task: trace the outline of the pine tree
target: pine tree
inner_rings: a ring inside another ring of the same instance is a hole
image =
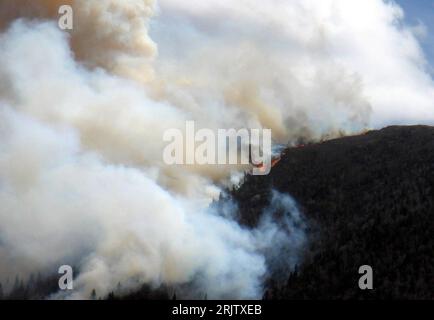
[[[13,291],[18,290],[20,282],[19,277],[20,276],[16,275],[13,288]]]
[[[96,300],[96,291],[94,288],[91,293],[91,300]]]

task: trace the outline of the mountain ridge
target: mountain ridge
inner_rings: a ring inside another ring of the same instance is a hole
[[[424,126],[391,126],[380,130],[369,131],[360,135],[345,137],[285,150],[284,155],[268,176],[246,176],[243,184],[230,192],[230,196],[238,205],[241,223],[253,227],[259,222],[262,210],[269,204],[271,189],[290,195],[295,199],[310,222],[309,246],[304,255],[304,262],[294,271],[286,275],[287,283],[277,283],[271,279],[264,297],[278,299],[434,299],[434,127]],[[372,266],[374,273],[374,290],[360,290],[358,286],[358,268],[364,264]]]

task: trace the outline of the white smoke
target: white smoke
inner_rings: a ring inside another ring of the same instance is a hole
[[[271,194],[270,204],[265,208],[261,218],[255,231],[258,244],[258,248],[262,248],[266,260],[268,272],[272,275],[274,280],[287,281],[287,276],[302,260],[304,250],[308,243],[307,233],[308,223],[293,198],[286,194],[273,190]]]
[[[262,118],[263,124],[274,124],[274,134],[293,132],[300,126],[307,126],[313,135],[317,136],[334,129],[353,132],[364,125],[377,128],[392,124],[432,124],[434,120],[434,83],[428,72],[429,67],[418,40],[419,32],[412,26],[404,25],[404,11],[393,1],[371,0],[365,1],[349,0],[295,0],[291,1],[211,0],[197,2],[170,0],[159,1],[160,12],[150,31],[159,44],[160,58],[156,63],[163,72],[176,75],[187,74],[193,88],[207,80],[208,87],[221,89],[223,83],[230,87],[230,92],[237,90],[239,98],[244,92],[250,102],[243,101],[242,107],[249,106],[255,117]],[[199,70],[192,75],[185,71],[192,66]],[[373,109],[369,118],[369,105]],[[268,118],[262,117],[264,109]],[[168,65],[167,60],[174,62]]]
[[[195,120],[198,125],[209,128],[271,128],[275,142],[286,143],[301,137],[312,138],[358,132],[369,126],[397,122],[431,122],[434,118],[432,80],[425,70],[423,54],[411,29],[401,26],[402,12],[395,4],[372,1],[327,0],[323,1],[247,1],[212,0],[197,2],[162,0],[156,5],[150,0],[84,0],[68,1],[46,0],[18,2],[3,0],[0,7],[0,149],[0,278],[33,272],[51,272],[64,263],[79,265],[81,273],[75,283],[74,298],[86,298],[94,287],[100,296],[112,291],[119,282],[133,290],[143,284],[176,286],[195,281],[210,298],[228,297],[247,298],[260,297],[262,280],[267,271],[267,252],[285,232],[269,220],[256,230],[243,229],[227,215],[220,215],[207,208],[208,203],[220,193],[218,185],[230,182],[240,168],[215,166],[168,166],[163,163],[163,132],[169,128],[184,128],[185,120]],[[55,20],[57,6],[72,3],[76,19],[72,33],[60,31]],[[285,237],[285,251],[296,260],[304,240],[302,226],[298,237]]]

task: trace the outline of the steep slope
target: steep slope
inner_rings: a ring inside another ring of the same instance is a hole
[[[347,137],[297,148],[290,148],[268,176],[247,176],[242,186],[231,193],[238,204],[242,222],[251,226],[256,224],[262,210],[270,201],[270,191],[274,189],[291,195],[296,199],[310,223],[310,247],[306,250],[303,262],[295,273],[283,275],[288,279],[287,283],[270,282],[264,298],[312,298],[316,299],[341,298],[434,298],[434,128],[422,126],[402,127],[395,126],[376,131],[372,131],[360,136]],[[360,290],[358,286],[358,268],[366,264],[372,266],[374,273],[374,290]]]

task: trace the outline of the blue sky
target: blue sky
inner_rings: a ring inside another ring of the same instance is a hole
[[[426,38],[421,41],[424,50],[427,58],[431,66],[434,67],[434,0],[395,0],[404,10],[406,17],[406,22],[411,25],[416,25],[420,21],[425,25],[427,29],[427,33]]]

